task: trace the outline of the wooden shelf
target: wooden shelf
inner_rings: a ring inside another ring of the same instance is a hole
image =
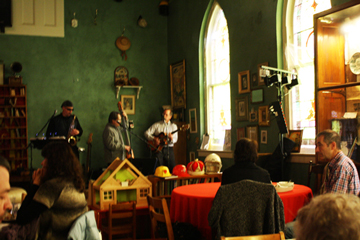
[[[218,173],[220,174],[207,174],[196,176],[183,177],[171,178],[165,179],[167,178],[160,178],[153,175],[149,175],[148,178],[149,180],[152,184],[152,192],[153,196],[160,197],[167,197],[171,196],[171,193],[173,189],[179,186],[194,184],[204,183],[215,182],[221,182],[222,177],[222,173]]]
[[[27,172],[28,168],[28,152],[27,148],[28,142],[27,107],[27,100],[26,85],[0,85],[0,141],[1,139],[0,155],[1,155],[8,159],[11,165],[11,172],[19,174],[17,170],[21,169]],[[24,177],[11,176],[11,179],[22,179]]]

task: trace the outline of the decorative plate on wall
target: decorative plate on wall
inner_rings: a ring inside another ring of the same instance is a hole
[[[355,74],[360,74],[360,52],[358,52],[354,54],[353,55],[350,60],[350,70]]]

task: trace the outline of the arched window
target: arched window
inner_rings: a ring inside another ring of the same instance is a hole
[[[288,95],[288,118],[289,128],[295,130],[303,130],[302,152],[314,152],[315,138],[315,117],[314,82],[315,78],[314,69],[314,41],[313,16],[314,14],[331,8],[330,0],[284,0],[286,5],[286,39],[284,44],[285,62],[286,60],[287,69],[298,72],[299,85],[292,88]]]
[[[206,130],[210,137],[210,143],[209,148],[215,150],[223,150],[225,135],[225,130],[231,129],[231,115],[230,92],[230,77],[229,54],[229,36],[226,17],[218,3],[214,1],[212,10],[209,15],[208,23],[205,32],[204,46],[205,52],[204,71],[205,75],[206,123],[207,128]]]

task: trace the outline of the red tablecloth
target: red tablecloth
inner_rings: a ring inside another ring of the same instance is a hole
[[[220,186],[220,183],[205,183],[203,184],[196,184],[183,186],[175,188],[172,192],[170,210],[170,215],[173,222],[177,221],[190,223],[197,227],[205,238],[211,240],[211,229],[209,226],[207,218],[209,212],[212,206],[213,200]],[[295,184],[294,189],[288,192],[278,193],[283,202],[284,206],[285,223],[293,221],[297,214],[297,211],[303,206],[309,202],[312,197],[312,190],[308,187]]]

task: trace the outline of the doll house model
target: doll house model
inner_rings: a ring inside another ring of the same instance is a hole
[[[137,207],[147,207],[147,195],[152,196],[152,184],[130,161],[126,159],[122,161],[117,157],[99,177],[96,181],[89,183],[89,191],[88,204],[92,206],[95,209],[105,210],[109,209],[109,204],[117,204],[118,202],[137,201]]]

